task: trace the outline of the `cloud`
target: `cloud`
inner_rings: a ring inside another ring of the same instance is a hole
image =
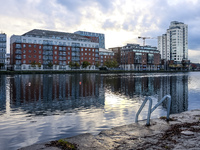
[[[200,30],[199,26],[200,18],[200,4],[199,0],[167,0],[163,1],[159,0],[151,0],[147,1],[143,0],[111,0],[113,1],[105,0],[53,0],[49,1],[43,0],[17,0],[19,1],[7,0],[5,1],[1,0],[3,5],[0,5],[0,29],[7,33],[9,37],[13,34],[22,34],[35,28],[69,32],[74,32],[78,30],[85,30],[87,31],[104,33],[106,38],[106,48],[110,47],[121,46],[129,42],[142,44],[142,41],[137,39],[137,36],[145,36],[156,37],[166,33],[166,30],[169,26],[171,21],[181,21],[188,24],[189,32],[189,49],[196,50],[200,50],[199,37]],[[158,42],[155,40],[147,40],[146,44],[156,46]]]

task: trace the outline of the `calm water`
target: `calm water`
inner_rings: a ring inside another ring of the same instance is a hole
[[[193,109],[200,108],[200,72],[191,72],[191,73],[157,74],[153,73],[145,74],[74,74],[38,75],[0,75],[0,150],[15,149],[36,143],[68,137],[88,132],[93,134],[97,134],[101,131],[109,128],[126,124],[133,123],[135,118],[136,113],[145,97],[150,96],[153,100],[153,106],[165,95],[169,93],[172,97],[172,102],[171,113],[177,113]],[[162,103],[152,114],[153,119],[166,114],[166,103]],[[147,105],[139,117],[139,119],[145,119],[147,112]]]

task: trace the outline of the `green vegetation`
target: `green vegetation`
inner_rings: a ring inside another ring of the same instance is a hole
[[[104,66],[108,67],[109,68],[114,68],[118,67],[118,64],[116,60],[107,60],[106,62],[105,60]]]
[[[63,149],[67,149],[74,150],[76,149],[76,146],[62,139],[60,139],[59,141],[58,139],[58,143]]]
[[[0,69],[2,66],[3,68],[5,64],[4,63],[0,63]]]
[[[86,68],[90,65],[92,65],[87,61],[83,61],[82,66],[84,68]]]
[[[36,64],[34,60],[31,64],[31,67],[36,67]]]
[[[98,62],[94,65],[98,68],[100,65],[100,63]]]
[[[52,62],[49,62],[48,65],[49,68],[52,68],[53,64]]]

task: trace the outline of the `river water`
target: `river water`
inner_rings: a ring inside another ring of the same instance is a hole
[[[91,73],[89,74],[49,74],[27,75],[0,75],[0,150],[15,149],[33,144],[77,135],[85,133],[97,134],[103,130],[122,125],[133,123],[135,119],[135,115],[146,96],[150,96],[153,101],[153,107],[165,94],[170,94],[172,98],[171,113],[178,113],[189,110],[200,108],[200,72],[190,72],[188,73],[140,73],[106,74]],[[167,102],[164,102],[152,113],[151,118],[157,118],[166,115]],[[140,115],[139,120],[146,119],[148,105],[146,105]]]

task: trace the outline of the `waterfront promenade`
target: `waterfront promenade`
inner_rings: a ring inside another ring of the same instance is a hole
[[[69,138],[63,139],[76,145],[77,149],[86,150],[92,150],[96,149],[96,150],[119,149],[135,149],[139,150],[146,149],[178,149],[182,150],[186,149],[199,150],[200,148],[200,109],[196,109],[198,110],[194,110],[183,112],[184,113],[170,115],[171,120],[168,122],[164,121],[164,117],[157,119],[151,119],[151,126],[145,126],[146,121],[140,121],[137,123],[116,127],[101,132],[97,135],[92,135],[88,133]],[[19,149],[22,150],[39,150],[44,149],[56,150],[61,149],[57,147],[51,146],[51,142],[47,142],[45,143],[37,144]]]

